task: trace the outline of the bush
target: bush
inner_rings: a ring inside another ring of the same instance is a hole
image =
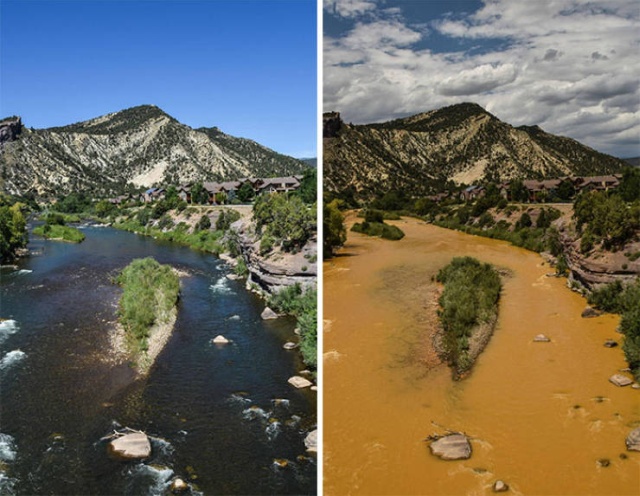
[[[165,322],[178,301],[179,291],[179,278],[168,265],[161,265],[154,259],[149,257],[144,259],[137,259],[132,262],[119,274],[116,281],[124,289],[119,304],[120,319],[127,334],[127,342],[131,350],[135,352],[145,352],[148,347],[148,340],[150,328],[157,322]]]
[[[240,215],[237,211],[230,209],[224,209],[220,211],[220,212],[218,217],[216,221],[216,230],[224,231],[228,230],[231,224],[236,221],[240,219]]]
[[[46,225],[37,227],[33,231],[33,233],[48,239],[68,241],[78,243],[84,241],[85,237],[84,233],[78,229],[72,227],[55,224],[54,225],[46,224]]]
[[[346,240],[346,229],[344,225],[344,218],[339,208],[339,200],[335,199],[333,201],[324,204],[323,211],[323,246],[324,250],[323,257],[326,258],[333,256],[335,249],[343,245]]]
[[[379,237],[390,240],[401,240],[404,236],[404,232],[400,229],[398,227],[379,222],[365,222],[354,224],[351,230],[354,232],[365,234],[370,236]]]
[[[303,246],[316,232],[316,205],[307,206],[297,195],[289,197],[283,194],[272,194],[270,195],[261,195],[254,203],[253,212],[257,234],[268,234],[281,245],[283,250],[290,251]]]
[[[202,215],[200,219],[196,225],[195,228],[196,231],[202,231],[210,229],[211,225],[211,223],[210,218],[206,215]]]
[[[444,289],[439,302],[441,306],[439,314],[444,331],[443,343],[447,357],[457,375],[464,373],[471,367],[474,359],[470,356],[469,340],[475,327],[481,323],[487,323],[496,318],[498,301],[501,289],[501,283],[499,275],[491,265],[482,263],[472,257],[459,257],[453,259],[451,263],[439,271],[436,277],[437,281],[444,284]]]

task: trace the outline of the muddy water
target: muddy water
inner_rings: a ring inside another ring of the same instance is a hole
[[[409,220],[397,222],[407,235],[401,242],[388,242],[351,233],[341,255],[324,265],[324,406],[325,494],[342,494],[492,494],[492,483],[499,478],[510,485],[513,494],[539,495],[640,494],[640,453],[627,452],[623,441],[628,432],[640,423],[640,391],[615,387],[607,378],[626,365],[621,348],[603,348],[606,338],[622,339],[615,330],[619,319],[611,315],[586,320],[580,317],[586,300],[566,288],[566,280],[546,277],[552,270],[538,255],[498,241],[475,237]],[[430,320],[426,317],[433,308],[430,278],[454,256],[469,255],[512,271],[512,276],[505,278],[497,330],[468,379],[454,383],[446,366],[425,369]],[[442,461],[430,455],[425,436],[447,430],[465,431],[472,438],[473,456],[467,461]],[[532,338],[540,332],[550,336],[552,343],[532,343]],[[609,467],[598,466],[598,459],[610,459]]]

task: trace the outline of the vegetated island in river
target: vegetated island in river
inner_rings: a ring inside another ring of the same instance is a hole
[[[33,229],[33,233],[46,239],[65,241],[77,243],[84,241],[85,235],[79,229],[72,227],[66,225],[66,220],[64,215],[57,213],[50,213],[42,217],[46,223]]]
[[[145,375],[149,370],[170,336],[177,317],[177,306],[180,290],[179,276],[174,269],[167,265],[161,265],[154,259],[150,257],[142,259],[136,259],[120,272],[115,281],[124,289],[119,302],[119,323],[112,337],[112,345],[119,354],[127,354],[135,364],[135,368],[140,375]]]
[[[365,220],[361,223],[355,223],[351,229],[354,232],[365,234],[371,236],[375,236],[390,240],[401,240],[404,236],[404,232],[396,226],[390,225],[385,223],[384,220],[397,220],[401,219],[398,215],[388,214],[382,211],[373,209],[366,209],[363,213]]]
[[[436,280],[444,284],[444,289],[439,301],[441,308],[438,312],[442,329],[436,336],[435,345],[439,352],[452,368],[454,379],[461,379],[470,371],[476,359],[488,343],[493,333],[497,320],[501,283],[500,276],[495,268],[470,257],[455,257],[451,263],[438,272]]]

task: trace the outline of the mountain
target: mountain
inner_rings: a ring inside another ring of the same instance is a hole
[[[317,157],[313,157],[315,158],[300,158],[299,160],[305,163],[309,166],[315,168],[317,167]]]
[[[631,158],[627,158],[623,159],[624,161],[633,166],[637,166],[636,167],[640,166],[640,157],[633,157]]]
[[[571,139],[547,133],[537,126],[514,127],[501,121],[475,103],[462,103],[409,117],[382,123],[361,125],[344,124],[338,112],[325,113],[323,117],[324,177],[325,190],[340,194],[347,194],[358,200],[367,200],[391,190],[402,190],[413,196],[431,194],[441,189],[447,181],[451,180],[459,184],[470,184],[481,180],[538,179],[557,177],[570,174],[591,175],[620,172],[625,164],[622,160],[598,152]]]
[[[3,192],[20,195],[30,192],[41,198],[50,198],[75,191],[89,190],[98,197],[122,192],[127,183],[139,186],[182,183],[196,180],[211,181],[230,180],[248,176],[269,177],[302,173],[307,166],[299,160],[275,152],[251,140],[229,136],[215,127],[195,129],[183,124],[153,105],[142,105],[67,126],[34,130],[23,127],[19,118],[15,117],[0,121],[0,187]]]

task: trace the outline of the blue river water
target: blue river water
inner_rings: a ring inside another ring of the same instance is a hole
[[[315,494],[318,461],[304,450],[304,436],[316,427],[316,392],[294,389],[286,380],[305,367],[296,351],[283,350],[282,345],[293,338],[294,320],[288,317],[266,322],[259,317],[265,302],[244,288],[244,282],[226,279],[229,269],[220,259],[176,245],[104,227],[86,227],[84,243],[72,244],[34,239],[29,246],[36,254],[19,262],[18,267],[2,268],[0,283],[0,341],[0,493],[12,495],[52,494],[166,495],[171,479],[178,476],[192,484],[192,494]],[[114,324],[120,290],[110,279],[133,259],[149,256],[191,274],[183,279],[177,321],[172,336],[146,379],[135,381],[129,365],[116,365],[109,360],[109,331]],[[105,442],[100,439],[122,425],[141,430],[152,436],[153,456],[143,462],[119,462],[108,457]],[[210,340],[220,333],[233,341],[229,346],[215,346]]]

